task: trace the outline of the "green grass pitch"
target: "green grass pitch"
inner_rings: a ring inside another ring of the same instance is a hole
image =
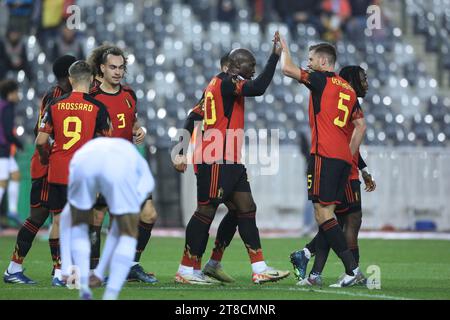
[[[362,287],[339,289],[327,287],[342,273],[342,267],[333,252],[324,271],[324,288],[311,290],[297,287],[293,275],[279,282],[260,285],[254,285],[251,281],[251,270],[248,257],[240,239],[236,237],[225,253],[223,263],[225,270],[238,280],[233,284],[203,287],[174,284],[173,280],[182,254],[184,239],[174,238],[153,237],[142,259],[142,264],[147,271],[155,272],[160,282],[154,286],[137,283],[127,283],[121,293],[120,299],[188,300],[192,299],[265,300],[366,299],[450,299],[450,242],[430,240],[360,240],[361,268],[366,273],[368,265],[379,265],[381,272],[381,290],[372,290]],[[63,288],[53,288],[50,284],[51,261],[47,242],[37,238],[24,264],[28,276],[37,281],[37,285],[29,286],[0,283],[0,299],[78,299],[77,291]],[[292,270],[288,257],[291,251],[305,244],[308,239],[261,239],[265,258],[269,265],[281,269]],[[15,238],[3,236],[0,240],[0,264],[3,273],[8,264]],[[209,256],[213,242],[211,238],[205,256],[205,262]],[[104,289],[95,289],[94,298],[100,298]]]

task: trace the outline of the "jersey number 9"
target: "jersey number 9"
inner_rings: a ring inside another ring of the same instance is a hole
[[[65,137],[70,138],[71,138],[67,143],[63,144],[63,150],[67,150],[69,149],[78,142],[81,138],[82,123],[80,118],[75,116],[71,116],[64,119],[63,126],[63,132]],[[72,123],[76,124],[74,130],[69,130],[69,126],[71,122]]]

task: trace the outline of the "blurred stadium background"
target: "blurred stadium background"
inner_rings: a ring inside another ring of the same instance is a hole
[[[184,175],[180,175],[172,168],[170,159],[171,139],[182,126],[188,111],[199,99],[208,80],[219,71],[219,57],[231,49],[242,46],[251,49],[255,54],[260,71],[270,53],[272,34],[277,30],[288,39],[295,61],[305,66],[308,45],[324,40],[335,43],[338,51],[338,68],[354,63],[367,69],[370,89],[362,105],[366,117],[367,131],[362,153],[378,185],[376,192],[363,194],[363,230],[450,231],[450,209],[447,203],[450,187],[450,36],[450,0],[396,0],[390,1],[354,0],[326,1],[264,0],[141,0],[136,1],[76,0],[20,1],[31,5],[23,8],[13,8],[14,1],[0,1],[0,78],[13,78],[19,82],[22,99],[16,110],[17,133],[27,144],[26,151],[17,154],[22,176],[19,209],[23,220],[28,214],[30,182],[29,163],[33,150],[33,128],[38,116],[38,107],[45,90],[55,82],[50,66],[57,55],[69,53],[84,59],[94,47],[106,41],[123,47],[128,54],[129,65],[125,80],[137,93],[140,118],[148,130],[146,145],[140,149],[149,161],[158,183],[154,195],[160,216],[156,228],[183,228],[195,206],[195,179],[191,169]],[[257,218],[260,229],[294,234],[309,231],[314,221],[306,202],[306,179],[301,144],[309,130],[307,115],[308,91],[282,75],[279,69],[264,97],[246,100],[246,128],[265,129],[279,129],[280,142],[279,173],[273,176],[261,176],[257,165],[248,168],[258,212]],[[73,4],[80,6],[80,30],[65,29],[66,8]],[[366,28],[368,6],[373,4],[380,8],[381,28],[370,30]],[[10,28],[22,30],[19,50],[9,50],[7,32]],[[24,59],[18,67],[8,66],[7,60],[23,54]],[[224,212],[219,211],[213,229]]]

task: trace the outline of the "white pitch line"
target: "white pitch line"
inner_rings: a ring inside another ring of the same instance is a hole
[[[304,292],[325,293],[330,294],[345,295],[357,297],[363,297],[383,299],[396,300],[414,300],[416,299],[397,296],[382,295],[376,294],[361,293],[357,293],[345,291],[339,291],[327,290],[319,289],[315,290],[303,288],[281,288],[263,287],[254,289],[246,287],[238,287],[210,286],[198,288],[189,287],[185,287],[182,285],[175,287],[154,287],[154,289],[158,289],[163,290],[163,289],[176,290],[210,290],[213,288],[220,288],[220,290],[245,290],[260,291],[258,290],[267,291],[299,291]]]
[[[331,290],[299,288],[290,288],[268,287],[253,288],[245,287],[230,287],[214,285],[210,286],[202,287],[195,287],[184,285],[178,285],[180,286],[165,287],[152,286],[144,287],[126,287],[123,289],[138,290],[159,290],[202,291],[209,291],[216,288],[221,290],[232,291],[238,290],[263,291],[292,291],[309,292],[327,294],[345,295],[348,296],[366,298],[371,298],[389,300],[414,300],[416,299],[397,296],[393,296],[380,294],[373,294],[343,291]],[[4,290],[6,291],[12,290],[16,291],[21,290],[55,290],[55,288],[26,288],[22,287],[20,288],[16,287],[14,288],[0,288],[0,292]]]

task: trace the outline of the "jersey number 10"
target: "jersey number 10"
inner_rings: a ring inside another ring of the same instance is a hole
[[[340,91],[339,96],[338,109],[344,111],[344,116],[343,120],[340,120],[339,116],[334,119],[334,124],[339,127],[343,127],[346,125],[349,113],[349,107],[344,104],[344,100],[349,101],[350,101],[350,95],[348,95]]]
[[[215,124],[216,120],[217,120],[216,113],[215,101],[212,92],[208,91],[205,95],[204,106],[204,123],[207,125],[211,125]]]

